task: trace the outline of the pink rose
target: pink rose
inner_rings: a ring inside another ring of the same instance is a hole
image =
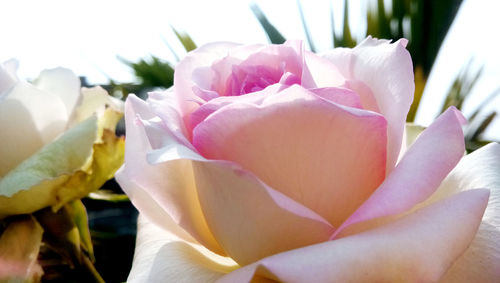
[[[286,282],[405,281],[493,281],[500,278],[499,212],[500,192],[500,145],[491,144],[463,158],[464,140],[461,125],[466,119],[454,108],[448,109],[414,141],[409,131],[405,133],[405,120],[414,92],[412,64],[404,39],[394,42],[369,38],[353,49],[334,49],[320,56],[305,51],[299,42],[288,42],[282,45],[239,45],[228,43],[208,44],[190,53],[177,65],[173,88],[164,92],[151,93],[146,102],[130,95],[125,108],[127,133],[125,164],[117,174],[117,179],[141,213],[134,264],[128,280],[134,282],[244,282],[267,279]]]

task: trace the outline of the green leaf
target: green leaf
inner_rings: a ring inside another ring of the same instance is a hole
[[[187,52],[191,51],[197,48],[196,44],[194,42],[190,36],[186,33],[177,31],[174,27],[171,26],[172,29],[179,40],[180,41]]]
[[[283,36],[269,21],[257,4],[251,2],[250,7],[252,11],[260,23],[267,35],[271,43],[276,44],[281,44],[285,42],[286,40]]]

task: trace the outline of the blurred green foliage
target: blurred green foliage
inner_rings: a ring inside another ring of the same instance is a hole
[[[183,46],[187,52],[191,51],[197,48],[196,44],[194,42],[190,36],[186,33],[185,32],[181,32],[172,27],[171,27],[174,32],[176,36]]]
[[[257,4],[253,3],[250,6],[250,7],[252,11],[266,33],[271,43],[276,44],[281,44],[285,42],[286,40],[284,36],[271,24],[263,12]]]
[[[160,86],[169,86],[173,84],[173,78],[174,70],[173,66],[169,63],[164,61],[157,57],[151,56],[150,60],[142,59],[136,63],[128,61],[124,58],[118,57],[119,60],[133,69],[136,77],[138,77],[141,81],[141,87],[148,88]]]

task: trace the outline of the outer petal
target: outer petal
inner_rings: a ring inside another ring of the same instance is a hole
[[[117,180],[127,194],[131,195],[133,203],[141,201],[133,199],[142,193],[136,189],[141,189],[151,196],[172,219],[206,247],[218,253],[223,252],[208,228],[199,204],[190,161],[186,160],[178,160],[168,163],[163,163],[156,165],[149,164],[146,159],[148,152],[152,150],[152,145],[146,134],[144,122],[155,117],[151,110],[146,103],[133,95],[130,95],[125,104],[125,114],[127,131],[125,155],[125,164],[122,173],[117,176]],[[145,211],[153,208],[143,207]],[[147,214],[152,214],[156,212],[152,212]]]
[[[223,277],[217,282],[248,282],[252,279],[268,278],[283,282],[437,282],[452,264],[455,259],[461,255],[475,235],[488,200],[488,190],[473,190],[464,192],[445,200],[424,208],[397,221],[370,231],[336,240],[278,254],[237,270]]]
[[[127,281],[131,283],[154,282],[212,282],[224,275],[238,267],[230,258],[221,257],[211,252],[200,245],[183,241],[175,236],[181,229],[172,223],[162,229],[149,221],[146,217],[140,215],[138,222],[138,232],[133,265]]]
[[[63,102],[66,108],[66,117],[70,118],[80,97],[80,80],[71,70],[63,68],[56,68],[42,71],[34,83],[37,88],[43,91],[57,95]]]
[[[465,121],[460,112],[451,106],[447,111],[440,116],[436,121],[425,130],[405,154],[397,166],[368,200],[345,222],[335,233],[334,238],[346,227],[353,224],[380,217],[398,214],[409,210],[414,206],[430,197],[438,187],[441,182],[460,160],[464,152],[464,140],[461,125]]]
[[[307,245],[322,242],[328,239],[334,229],[328,222],[315,213],[262,183],[250,173],[232,165],[216,162],[194,162],[194,169],[197,188],[203,211],[209,225],[216,238],[230,257],[243,266],[266,256]]]
[[[370,37],[351,50],[346,49],[334,50],[322,55],[338,66],[342,74],[346,77],[348,86],[360,94],[363,105],[366,109],[378,111],[388,120],[388,151],[387,174],[391,171],[395,164],[399,155],[406,117],[413,98],[414,86],[412,61],[409,53],[405,48],[407,40],[400,40],[392,44],[384,40],[375,40]],[[370,98],[372,94],[375,99],[378,109],[374,107]]]
[[[385,175],[386,124],[384,118],[375,113],[351,108],[346,108],[319,98],[301,87],[296,85],[266,99],[261,106],[235,103],[220,109],[195,128],[193,134],[193,144],[205,158],[234,161],[256,175],[266,184],[313,210],[326,219],[334,226],[340,225],[381,183]]]
[[[41,91],[27,83],[21,82],[16,84],[0,103],[0,130],[2,142],[2,146],[0,146],[0,176],[3,176],[25,159],[32,155],[44,145],[55,139],[57,135],[64,131],[67,121],[67,119],[65,107],[60,98],[53,94]]]
[[[480,227],[476,236],[468,249],[463,256],[456,261],[445,277],[444,282],[496,282],[500,277],[500,176],[500,145],[496,143],[492,143],[479,149],[463,158],[457,166],[443,182],[438,190],[432,197],[431,202],[441,199],[460,191],[469,190],[476,187],[481,187],[490,189],[491,195]]]

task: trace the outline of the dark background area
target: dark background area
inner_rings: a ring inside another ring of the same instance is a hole
[[[110,283],[117,282],[125,282],[131,268],[135,244],[136,228],[138,212],[130,201],[112,202],[86,198],[82,200],[87,209],[92,240],[94,247],[95,261],[94,265],[105,281]],[[102,188],[118,193],[123,193],[114,179],[110,179]]]

